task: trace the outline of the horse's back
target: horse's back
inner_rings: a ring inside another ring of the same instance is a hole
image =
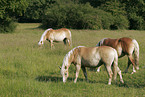
[[[102,61],[102,62],[107,63],[111,63],[114,59],[115,55],[117,55],[117,54],[116,50],[111,47],[107,46],[101,46],[99,47],[84,47],[80,48],[80,54],[82,58],[83,64],[88,65],[86,66],[90,65],[88,66],[94,66],[94,67],[98,65],[98,63]],[[118,59],[118,56],[117,57]]]
[[[66,39],[67,37],[71,37],[71,33],[69,29],[65,28],[60,28],[62,29],[53,30],[53,32],[57,34],[61,34],[65,35]]]
[[[101,47],[97,47],[96,52],[100,52],[99,53],[102,57],[106,57],[109,56],[107,57],[112,56],[113,57],[115,53],[117,53],[115,49],[111,47],[107,46],[99,46]]]
[[[116,47],[118,44],[118,39],[112,39],[108,38],[104,40],[103,45],[105,46],[109,46],[115,48],[116,48]]]
[[[104,40],[103,46],[104,45],[112,47],[117,50],[119,56],[121,56],[123,51],[124,54],[128,54],[133,51],[133,47],[134,45],[131,38],[126,37],[122,37],[122,38],[115,39],[111,39],[109,38]]]
[[[49,40],[53,40],[56,41],[54,40],[58,41],[62,41],[66,38],[70,38],[71,37],[71,33],[68,29],[64,28],[60,28],[62,29],[53,30],[53,29],[47,32],[47,35],[46,35]]]
[[[104,55],[102,54],[107,54],[114,53],[114,49],[116,51],[114,48],[107,46],[101,46],[97,47],[83,47],[79,48],[80,50],[80,54],[85,56],[89,56],[94,55],[100,53],[98,54]]]

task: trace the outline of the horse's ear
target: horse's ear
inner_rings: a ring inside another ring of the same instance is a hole
[[[60,65],[59,67],[58,65],[59,69],[61,69]]]

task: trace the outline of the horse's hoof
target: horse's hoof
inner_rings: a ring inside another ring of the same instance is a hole
[[[134,72],[130,73],[132,74],[136,73]]]

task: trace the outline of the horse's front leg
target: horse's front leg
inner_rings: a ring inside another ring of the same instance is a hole
[[[82,65],[78,64],[76,66],[76,77],[74,81],[75,84],[77,81],[77,80],[81,66]]]
[[[51,46],[51,50],[53,46],[54,48],[53,40],[50,40]]]
[[[71,39],[68,39],[69,46],[73,46],[72,45]]]

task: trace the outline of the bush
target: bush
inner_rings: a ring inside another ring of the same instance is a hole
[[[106,12],[100,9],[94,8],[88,4],[68,4],[64,5],[58,4],[47,10],[42,20],[42,26],[45,28],[60,28],[64,27],[76,29],[127,29],[129,24],[127,18],[121,14],[115,15],[110,14],[112,13]]]
[[[128,21],[127,17],[126,17],[122,15],[117,15],[119,16],[114,16],[114,24],[113,24],[111,29],[128,29],[129,25],[129,21]]]
[[[108,15],[102,18],[105,19],[105,24],[104,22],[105,28],[107,28],[108,30],[109,26],[107,25],[110,25],[110,29],[128,29],[129,25],[129,21],[128,21],[127,17],[126,13],[127,14],[125,10],[125,5],[120,3],[121,2],[107,1],[106,3],[101,5],[99,8],[107,12],[107,14],[105,15]],[[106,22],[106,21],[106,17],[108,21],[109,19],[109,21]],[[111,22],[109,24],[107,22]],[[103,19],[102,21],[104,21]],[[111,14],[108,14],[109,13]]]
[[[111,13],[109,13],[99,9],[98,10],[97,8],[96,13],[99,18],[100,24],[100,28],[103,29],[110,29],[111,25],[115,24],[114,23],[114,19]]]
[[[99,29],[100,27],[99,20],[95,12],[95,9],[88,4],[69,4],[65,5],[61,5],[55,6],[52,8],[47,10],[47,14],[46,12],[43,18],[42,23],[43,27],[47,28],[51,27],[55,28],[59,28],[64,27],[78,29]]]
[[[130,28],[128,29],[141,30],[145,30],[145,24],[144,19],[140,16],[135,15],[137,14],[131,14],[129,18],[130,24]]]
[[[14,23],[14,19],[13,21],[10,17],[9,19],[0,19],[0,23],[1,21],[0,26],[0,33],[11,33],[15,30],[16,26],[15,21]]]
[[[18,16],[22,15],[22,11],[23,13],[27,7],[27,3],[28,4],[26,0],[0,0],[0,33],[7,33],[10,32],[11,34],[16,27],[16,25],[14,23],[14,19],[17,15]]]
[[[34,23],[38,23],[36,22],[40,23],[42,20],[42,16],[46,9],[49,8],[50,8],[50,7],[54,2],[55,4],[55,0],[28,0],[29,2],[28,3],[28,7],[26,8],[26,12],[22,14],[24,15],[20,16],[17,17],[19,22],[32,23],[33,22]]]

